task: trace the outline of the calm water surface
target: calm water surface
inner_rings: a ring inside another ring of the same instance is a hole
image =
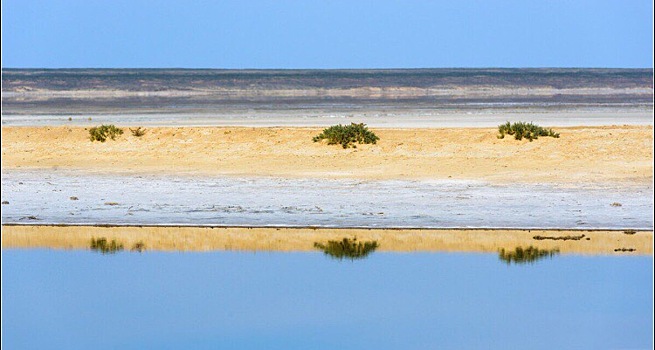
[[[361,260],[335,260],[319,252],[294,253],[244,252],[183,253],[121,253],[104,255],[90,251],[22,250],[2,250],[3,345],[10,349],[167,348],[264,348],[268,349],[419,348],[571,348],[580,349],[627,348],[652,348],[653,257],[594,257],[558,255],[527,264],[507,264],[496,254],[400,253],[375,252]]]

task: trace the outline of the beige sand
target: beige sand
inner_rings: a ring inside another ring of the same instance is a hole
[[[2,127],[2,147],[3,169],[47,168],[65,168],[105,172],[188,173],[193,174],[382,179],[476,179],[497,182],[544,182],[567,183],[583,181],[653,182],[653,135],[652,126],[556,127],[561,134],[559,139],[543,137],[533,142],[496,138],[496,129],[373,129],[381,138],[377,145],[362,145],[354,150],[312,142],[312,137],[321,131],[316,128],[171,127],[149,128],[145,136],[139,138],[132,136],[128,130],[115,141],[91,142],[84,127]]]
[[[543,249],[560,249],[561,254],[583,254],[606,255],[624,254],[635,255],[653,255],[653,232],[640,231],[633,234],[627,234],[621,231],[566,231],[544,230],[406,230],[360,229],[262,228],[148,227],[40,226],[2,226],[2,248],[13,248],[89,249],[91,238],[105,237],[109,240],[114,239],[124,244],[128,250],[137,242],[143,242],[147,250],[176,251],[204,251],[227,250],[258,251],[312,251],[314,243],[355,237],[360,241],[376,240],[380,245],[379,251],[391,251],[496,252],[500,249],[534,246]],[[580,240],[535,240],[534,236],[551,237],[583,236]],[[637,249],[632,252],[614,252],[620,248]]]

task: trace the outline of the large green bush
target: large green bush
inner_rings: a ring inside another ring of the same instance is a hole
[[[324,139],[328,139],[328,145],[339,144],[345,149],[351,147],[356,148],[355,143],[364,144],[375,144],[379,138],[373,132],[369,131],[365,124],[361,123],[360,124],[352,123],[349,125],[341,125],[341,124],[324,129],[322,133],[313,138],[313,142],[318,142]]]
[[[559,138],[559,133],[555,133],[552,129],[546,129],[532,123],[518,122],[513,123],[507,122],[507,123],[499,125],[498,129],[499,133],[498,138],[503,139],[505,135],[513,135],[516,140],[521,140],[526,137],[529,141],[532,141],[540,136],[546,136],[550,137]]]
[[[103,125],[91,128],[89,131],[91,141],[96,141],[105,142],[109,138],[115,140],[116,136],[123,134],[123,130],[113,125]]]

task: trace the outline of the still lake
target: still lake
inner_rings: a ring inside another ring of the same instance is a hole
[[[398,349],[435,348],[549,348],[653,348],[653,257],[558,255],[526,264],[508,264],[496,254],[462,253],[399,253],[375,252],[360,260],[337,260],[318,252],[250,252],[170,253],[157,252],[104,254],[82,250],[2,249],[3,321],[2,345],[12,349],[191,348],[341,349],[354,348]]]

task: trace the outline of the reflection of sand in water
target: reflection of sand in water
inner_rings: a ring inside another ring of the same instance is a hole
[[[13,248],[88,249],[92,238],[104,237],[124,244],[127,249],[142,241],[146,250],[169,251],[205,251],[228,250],[263,251],[315,251],[314,243],[353,237],[361,241],[378,241],[380,251],[405,251],[497,252],[501,249],[512,250],[519,246],[533,246],[542,249],[559,249],[561,254],[653,255],[653,231],[642,231],[625,233],[621,231],[566,231],[544,230],[426,230],[352,229],[272,228],[145,227],[44,226],[15,226],[3,225],[2,230],[2,248]],[[545,237],[562,238],[558,239],[542,239]],[[572,237],[579,239],[564,239]]]

